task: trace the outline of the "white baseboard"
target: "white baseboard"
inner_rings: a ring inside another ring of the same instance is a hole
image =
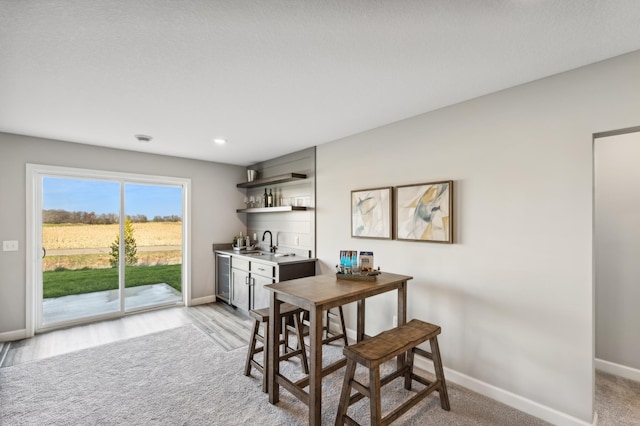
[[[17,330],[13,331],[0,333],[0,342],[6,342],[19,340],[24,339],[27,337],[27,333],[26,329],[20,329],[22,330]]]
[[[551,423],[557,426],[588,426],[596,424],[584,421],[559,411],[513,393],[448,368],[444,368],[446,380],[507,405],[521,411]],[[415,364],[416,367],[434,374],[432,363],[420,357],[415,357]],[[597,422],[597,418],[593,419]]]
[[[216,299],[215,295],[211,295],[213,296],[207,296],[194,299],[191,299],[189,304],[188,305],[188,306],[192,306],[204,304],[212,303],[216,301]]]
[[[622,365],[599,359],[595,358],[595,369],[611,374],[635,381],[640,382],[640,370]]]
[[[591,422],[587,422],[518,395],[448,368],[444,368],[445,372],[445,377],[447,381],[463,387],[514,408],[558,426],[597,426],[597,413],[595,413]],[[415,367],[434,374],[433,364],[429,361],[421,357],[415,357]],[[347,334],[351,341],[356,341],[356,335],[355,331],[351,329],[347,329]]]

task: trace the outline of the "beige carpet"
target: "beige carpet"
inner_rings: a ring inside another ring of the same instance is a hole
[[[633,381],[617,376],[598,371],[596,373],[596,398],[595,407],[598,413],[598,426],[640,426],[640,382]]]
[[[90,424],[113,425],[307,425],[307,408],[286,391],[281,390],[281,400],[277,406],[269,404],[267,394],[261,393],[261,375],[255,371],[251,378],[242,375],[246,348],[226,352],[193,326],[187,325],[175,329],[0,369],[0,425],[85,425]],[[542,425],[546,423],[497,402],[449,383],[451,412],[441,410],[437,394],[431,395],[398,420],[398,425]],[[324,379],[323,386],[323,424],[333,425],[344,368]],[[400,379],[384,388],[383,411],[388,411],[411,394],[403,388]],[[367,399],[350,408],[350,414],[365,425],[369,424]],[[284,363],[283,370],[293,378],[301,374],[297,361]],[[324,357],[327,363],[341,355],[341,347],[326,347]]]

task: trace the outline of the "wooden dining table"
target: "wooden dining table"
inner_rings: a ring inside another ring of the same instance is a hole
[[[373,281],[357,281],[338,278],[335,274],[313,276],[276,283],[264,286],[270,291],[270,308],[268,350],[269,351],[268,380],[269,401],[273,404],[279,403],[280,385],[309,407],[309,425],[320,425],[322,409],[322,377],[335,371],[347,364],[344,358],[324,367],[322,366],[323,324],[323,311],[357,301],[357,316],[356,337],[358,342],[365,338],[365,300],[370,297],[397,289],[397,313],[398,325],[406,324],[407,282],[414,277],[384,272]],[[285,302],[298,306],[309,312],[309,343],[310,351],[308,376],[294,382],[280,374],[278,356],[279,347],[278,343],[282,325],[277,319],[280,315],[280,305]],[[399,367],[405,362],[403,354],[397,360]]]

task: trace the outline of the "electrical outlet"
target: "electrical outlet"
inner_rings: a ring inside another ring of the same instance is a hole
[[[394,315],[392,318],[392,323],[393,327],[397,327],[398,323],[397,319],[397,315]]]
[[[12,240],[8,241],[3,241],[3,251],[18,251],[18,241],[16,240]]]
[[[299,236],[296,236],[295,239],[295,245],[299,245]]]

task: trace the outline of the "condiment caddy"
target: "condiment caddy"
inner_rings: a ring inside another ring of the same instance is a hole
[[[377,275],[381,274],[380,269],[374,270],[373,267],[373,252],[367,251],[360,251],[360,261],[358,261],[357,251],[347,250],[342,250],[340,253],[340,264],[336,265],[337,272],[335,276],[339,279],[355,280],[368,281],[374,281]]]

